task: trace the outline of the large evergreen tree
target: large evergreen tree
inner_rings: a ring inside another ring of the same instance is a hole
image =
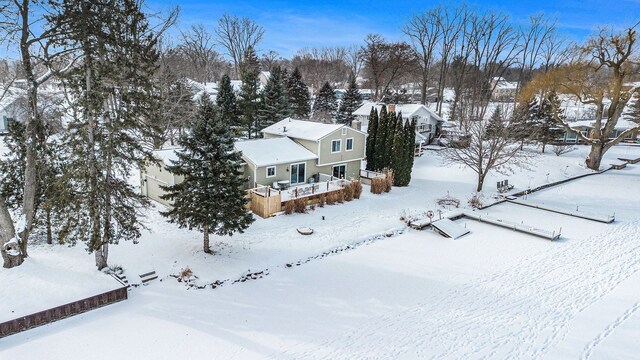
[[[357,110],[361,106],[362,102],[362,97],[357,87],[355,77],[351,76],[349,82],[349,86],[344,96],[341,101],[337,114],[336,119],[337,122],[351,126],[352,121],[355,120],[355,115],[352,113]]]
[[[148,203],[129,182],[132,168],[140,168],[153,159],[150,146],[159,135],[159,130],[150,119],[156,114],[159,104],[153,78],[158,63],[157,40],[160,34],[154,33],[140,7],[140,2],[133,0],[118,0],[99,2],[62,0],[54,5],[60,8],[60,16],[53,19],[67,36],[64,45],[78,49],[83,61],[67,75],[65,80],[74,100],[72,105],[73,109],[68,131],[64,138],[64,145],[70,152],[66,160],[63,175],[68,193],[66,198],[67,220],[65,233],[72,242],[81,241],[86,243],[88,251],[95,254],[96,266],[101,269],[107,266],[109,244],[124,240],[136,240],[140,235],[139,211]]]
[[[335,117],[337,109],[337,101],[335,92],[332,86],[326,81],[318,93],[318,94],[315,100],[313,108],[313,117],[318,120],[321,120],[327,122],[332,122]]]
[[[309,117],[310,109],[310,94],[307,85],[303,82],[301,74],[297,66],[290,75],[286,77],[286,84],[290,115],[295,118],[300,119],[305,119]]]
[[[509,125],[509,132],[514,140],[520,143],[520,149],[522,149],[525,143],[536,139],[537,121],[539,110],[538,102],[535,98],[529,100],[525,104],[517,106],[512,116],[512,120]]]
[[[393,135],[390,139],[392,144],[391,151],[391,162],[390,166],[394,174],[394,185],[399,185],[403,181],[402,177],[404,174],[404,168],[406,165],[407,160],[406,151],[407,148],[406,143],[406,135],[403,124],[402,114],[399,112],[394,124]]]
[[[378,128],[378,113],[375,107],[372,107],[370,112],[367,131],[368,135],[366,142],[366,157],[367,161],[366,170],[373,170],[377,169],[375,161],[376,159],[375,153],[376,145],[376,140]]]
[[[220,116],[226,124],[232,128],[237,135],[241,133],[243,127],[239,117],[238,102],[236,95],[231,84],[230,77],[226,74],[220,79],[220,84],[216,98],[216,104],[220,113]]]
[[[239,104],[242,124],[247,128],[247,137],[251,138],[253,134],[257,136],[259,130],[257,126],[258,110],[260,97],[259,92],[259,85],[260,63],[253,47],[249,46],[244,54],[244,58],[240,65],[240,70],[242,85]]]
[[[258,110],[258,131],[279,121],[287,117],[289,113],[286,89],[281,74],[281,67],[274,67],[271,72],[271,75],[261,95],[261,101]]]
[[[375,148],[373,154],[374,161],[375,167],[373,170],[378,171],[384,170],[387,165],[385,162],[385,152],[391,151],[388,147],[387,140],[387,132],[389,120],[389,114],[387,113],[387,109],[385,105],[383,105],[379,113],[378,118],[378,125],[376,133]]]
[[[416,122],[414,118],[411,122],[407,121],[404,125],[404,138],[405,136],[404,146],[406,147],[404,153],[405,158],[402,169],[401,174],[401,180],[396,183],[396,186],[408,186],[411,180],[411,175],[414,162],[415,158],[415,132]]]
[[[167,193],[162,198],[173,202],[173,208],[162,214],[181,227],[202,231],[204,251],[211,254],[209,235],[214,234],[223,236],[245,231],[254,219],[246,210],[245,205],[247,201],[242,190],[243,181],[239,169],[242,160],[239,152],[234,151],[234,139],[228,125],[206,95],[201,98],[198,111],[197,121],[191,132],[182,137],[179,142],[183,149],[176,153],[179,159],[167,167],[170,172],[184,178],[183,182],[163,188]]]
[[[489,138],[497,136],[502,136],[503,131],[504,127],[502,116],[502,111],[501,113],[500,107],[496,107],[489,121],[485,130],[485,137]]]
[[[566,118],[559,99],[555,91],[551,91],[545,99],[542,100],[542,103],[537,114],[536,139],[538,141],[542,144],[542,150],[543,154],[547,145],[555,141],[558,137],[562,135],[564,131],[558,124],[557,120],[564,122]]]

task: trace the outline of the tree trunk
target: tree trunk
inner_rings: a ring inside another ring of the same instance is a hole
[[[52,244],[52,235],[51,216],[51,210],[47,208],[46,211],[46,220],[47,240],[47,244]]]
[[[476,192],[481,192],[483,188],[483,184],[485,179],[486,174],[484,174],[480,173],[479,175],[478,173],[478,180]]]
[[[108,251],[108,243],[106,243],[102,245],[96,250],[95,251],[95,259],[98,270],[101,270],[107,267]]]
[[[212,252],[210,248],[209,231],[209,230],[210,229],[206,228],[204,230],[204,252],[209,254],[213,253]]]
[[[19,251],[19,247],[12,245],[9,241],[15,238],[15,229],[10,215],[3,198],[0,198],[0,250],[3,260],[3,267],[10,268],[20,265],[25,259]]]
[[[601,163],[604,152],[604,148],[603,144],[599,143],[591,145],[591,150],[586,160],[586,164],[588,168],[594,170],[599,171]]]
[[[543,143],[542,146],[542,153],[546,153],[545,152],[546,143]]]

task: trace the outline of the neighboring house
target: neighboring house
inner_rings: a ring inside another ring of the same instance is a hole
[[[332,178],[344,179],[359,178],[361,162],[365,157],[366,134],[346,125],[326,124],[287,118],[262,130],[266,138],[238,141],[234,145],[236,150],[242,152],[241,176],[246,179],[245,189],[255,188],[261,186],[280,188],[328,180]],[[166,170],[166,167],[178,158],[174,153],[180,149],[155,150],[154,154],[161,165],[150,165],[141,170],[141,194],[165,205],[171,204],[160,198],[164,192],[160,187],[180,183],[182,179]]]
[[[595,120],[586,120],[582,121],[577,121],[569,123],[569,126],[573,129],[582,133],[585,137],[589,137],[595,125]],[[610,137],[610,139],[616,138],[623,132],[629,129],[638,127],[640,124],[626,119],[619,119],[617,122],[613,132]],[[562,135],[557,140],[562,142],[571,143],[578,143],[581,141],[575,133],[564,131]],[[637,142],[639,137],[637,132],[632,132],[623,139],[624,142]],[[602,127],[606,123],[603,119]]]
[[[416,132],[421,135],[426,143],[430,143],[438,135],[444,120],[434,112],[422,104],[388,104],[387,111],[396,111],[396,114],[401,112],[404,120],[409,121],[416,120]],[[368,119],[372,108],[379,112],[384,104],[380,103],[368,102],[363,105],[353,113],[360,122],[361,120],[362,128],[368,128]]]
[[[361,162],[365,157],[366,133],[342,124],[328,124],[287,118],[262,130],[265,139],[287,137],[317,156],[317,160],[309,161],[297,166],[291,165],[289,182],[293,185],[308,182],[311,177],[317,177],[316,174],[324,174],[339,178],[349,179],[359,177]],[[297,175],[294,171],[298,171]]]
[[[258,78],[262,87],[266,86],[267,83],[271,76],[271,72],[269,71],[261,71],[258,76]]]
[[[24,110],[23,103],[25,102],[20,100],[25,98],[26,93],[23,89],[13,86],[6,91],[0,86],[0,96],[3,96],[0,100],[0,135],[4,135],[8,133],[9,124],[14,121],[17,121],[24,116]]]
[[[501,77],[494,77],[491,82],[491,86],[493,89],[492,96],[492,100],[497,101],[513,101],[515,97],[519,83],[507,81]]]

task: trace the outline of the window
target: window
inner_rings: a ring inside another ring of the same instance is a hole
[[[342,134],[343,136],[347,135],[347,128],[346,126],[342,128]]]
[[[336,153],[341,151],[341,140],[333,140],[332,142],[331,151],[332,153]]]
[[[352,151],[353,149],[353,138],[347,138],[346,140],[346,144],[345,151]]]
[[[266,168],[266,177],[268,178],[277,176],[276,175],[276,168],[275,166],[271,166]]]

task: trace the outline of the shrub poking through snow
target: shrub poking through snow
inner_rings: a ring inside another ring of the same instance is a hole
[[[565,144],[557,144],[552,146],[552,151],[558,156],[560,156],[571,151],[575,149],[573,145]]]
[[[187,266],[181,270],[177,278],[179,282],[190,280],[193,275],[193,273],[191,269]]]
[[[483,206],[483,202],[482,197],[479,193],[476,193],[472,195],[472,196],[468,201],[468,203],[471,207],[475,209],[479,208]]]
[[[336,201],[339,203],[343,203],[345,200],[345,195],[343,190],[340,190],[335,192],[336,196]]]
[[[370,188],[372,193],[377,194],[382,194],[384,191],[386,187],[386,179],[382,178],[375,178],[371,180],[371,184]]]
[[[387,171],[385,180],[385,185],[384,192],[390,192],[394,182],[394,175],[392,171]]]
[[[326,195],[326,202],[328,205],[332,205],[336,203],[337,200],[336,195],[335,193],[330,193]]]
[[[318,206],[320,207],[324,207],[324,206],[327,202],[327,196],[324,194],[323,194],[318,197]]]
[[[363,189],[362,184],[360,180],[356,181],[353,181],[350,185],[353,189],[353,196],[355,199],[359,199],[362,193]]]
[[[344,200],[347,201],[352,201],[354,197],[354,190],[350,183],[343,188],[342,192],[344,195]]]
[[[288,215],[293,213],[295,209],[295,205],[294,200],[289,200],[291,201],[285,202],[284,208],[284,212],[287,216]]]
[[[294,203],[295,212],[300,213],[306,213],[306,199],[304,198],[298,198],[300,199],[296,199],[293,201]]]

